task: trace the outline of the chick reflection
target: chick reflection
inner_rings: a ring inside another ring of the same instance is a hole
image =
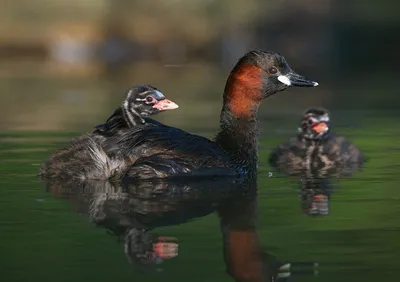
[[[182,224],[192,219],[204,216],[214,212],[218,204],[222,200],[240,192],[239,187],[241,183],[239,179],[232,179],[197,181],[193,183],[183,182],[170,182],[164,181],[132,183],[113,183],[104,181],[76,182],[66,183],[53,179],[46,183],[47,191],[52,193],[59,198],[68,199],[77,212],[84,214],[97,226],[105,229],[111,234],[116,236],[123,241],[125,254],[130,263],[141,266],[158,264],[166,259],[170,259],[178,255],[178,239],[173,237],[165,237],[152,232],[154,228],[165,226]]]
[[[334,186],[329,179],[325,178],[317,178],[308,176],[299,178],[300,184],[300,198],[302,210],[307,214],[312,216],[325,215],[329,215],[330,200],[330,196]]]
[[[344,138],[334,136],[331,132],[331,123],[329,114],[325,109],[319,108],[312,108],[305,112],[300,122],[297,136],[278,146],[271,154],[269,158],[270,165],[285,174],[299,179],[301,205],[304,212],[310,215],[325,215],[329,213],[329,202],[333,186],[330,180],[331,178],[348,177],[359,170],[365,162],[363,155],[355,146]]]

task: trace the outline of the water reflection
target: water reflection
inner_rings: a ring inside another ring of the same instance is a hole
[[[302,211],[306,214],[311,216],[328,215],[330,212],[330,204],[332,193],[340,188],[340,179],[349,178],[361,168],[362,164],[358,165],[353,164],[350,166],[336,166],[329,169],[323,168],[323,167],[311,169],[298,169],[288,165],[278,167],[280,168],[274,167],[280,172],[287,175],[291,178],[296,179],[299,192],[299,198]]]
[[[223,253],[224,259],[227,269],[227,273],[237,281],[277,281],[287,281],[290,277],[302,275],[316,275],[318,272],[318,263],[314,262],[291,262],[282,260],[264,250],[261,244],[260,238],[257,231],[257,216],[258,212],[257,208],[256,181],[247,181],[244,183],[247,193],[222,201],[217,210],[220,220],[221,230],[223,237]]]
[[[315,216],[322,215],[328,215],[330,206],[330,199],[331,193],[334,187],[330,180],[326,178],[308,178],[303,176],[299,178],[300,184],[300,195],[301,207],[304,213]]]
[[[84,214],[98,227],[106,229],[109,233],[118,237],[123,241],[125,254],[131,263],[137,265],[146,265],[159,264],[165,259],[176,257],[178,247],[177,238],[162,236],[152,232],[154,228],[182,224],[196,218],[205,216],[215,211],[221,201],[243,192],[243,179],[236,179],[212,180],[189,182],[178,181],[132,182],[128,178],[123,182],[93,181],[89,182],[65,182],[60,179],[53,179],[45,183],[47,190],[58,198],[68,199],[77,212]]]
[[[270,159],[270,164],[280,172],[287,175],[291,178],[297,179],[298,183],[300,203],[302,211],[308,215],[313,216],[328,215],[330,211],[330,202],[332,193],[340,187],[340,178],[348,178],[361,169],[363,162],[358,163],[353,163],[346,165],[333,165],[328,168],[323,165],[319,166],[310,166],[301,168],[294,166],[290,163],[285,163],[287,164],[280,163],[279,166]]]
[[[156,266],[165,260],[173,258],[178,255],[179,238],[162,236],[153,230],[159,227],[183,224],[194,219],[205,216],[214,212],[218,215],[223,241],[223,254],[227,273],[237,281],[275,281],[279,279],[286,279],[296,274],[314,275],[316,271],[314,262],[287,262],[279,260],[273,255],[264,251],[260,242],[257,230],[257,183],[255,178],[243,179],[234,178],[226,179],[202,180],[194,182],[180,181],[132,182],[128,181],[113,183],[107,181],[75,182],[65,182],[55,179],[45,182],[47,190],[58,198],[68,200],[76,211],[88,217],[97,227],[106,229],[108,233],[119,238],[123,242],[125,255],[131,264],[141,269]]]

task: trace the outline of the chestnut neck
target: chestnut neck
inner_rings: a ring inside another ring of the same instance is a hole
[[[234,68],[227,80],[224,92],[223,108],[222,111],[229,111],[236,118],[244,120],[254,120],[256,117],[258,108],[263,97],[262,93],[261,72],[260,68],[252,65],[242,64]]]
[[[257,148],[258,144],[257,112],[261,101],[263,98],[262,91],[261,68],[251,65],[243,64],[235,67],[228,78],[225,89],[224,94],[223,106],[221,111],[220,122],[220,129],[216,137],[216,143],[229,153],[230,153],[235,163],[247,171],[257,171],[258,152]]]

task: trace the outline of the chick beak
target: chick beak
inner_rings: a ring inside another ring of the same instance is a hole
[[[327,125],[325,122],[321,122],[319,123],[312,127],[314,128],[312,128],[315,132],[319,133],[323,133],[327,131],[328,130],[328,126]]]
[[[170,100],[166,99],[162,99],[164,100],[159,100],[155,105],[154,103],[153,108],[160,110],[160,111],[171,110],[177,109],[179,106],[175,103]]]

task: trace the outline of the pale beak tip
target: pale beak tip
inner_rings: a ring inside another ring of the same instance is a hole
[[[175,109],[179,108],[180,107],[176,104],[177,103],[171,102],[168,107],[168,109],[172,109],[170,110]]]
[[[153,107],[161,111],[169,110],[173,110],[178,108],[179,106],[175,103],[167,99],[164,99],[156,103]]]

